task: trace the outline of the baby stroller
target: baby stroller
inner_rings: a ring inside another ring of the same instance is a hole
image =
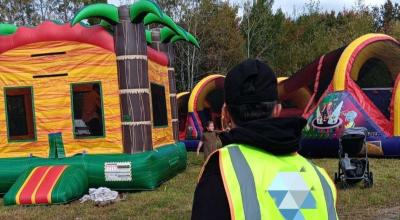
[[[354,128],[345,129],[339,141],[339,147],[338,154],[339,156],[338,171],[339,172],[335,173],[334,183],[345,188],[358,182],[363,181],[365,187],[372,187],[373,183],[373,174],[369,168],[369,163],[367,151],[366,141],[367,133],[367,129],[363,127],[358,127]],[[365,152],[364,158],[357,158],[359,153],[362,152],[363,148]]]

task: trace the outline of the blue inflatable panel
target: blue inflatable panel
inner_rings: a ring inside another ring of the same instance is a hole
[[[196,151],[199,141],[200,140],[184,140],[180,141],[183,142],[185,144],[187,152],[188,151]]]

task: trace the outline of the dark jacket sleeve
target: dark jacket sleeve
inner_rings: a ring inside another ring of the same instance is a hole
[[[192,220],[197,220],[208,219],[206,220],[215,219],[222,220],[226,219],[230,219],[230,214],[229,205],[223,184],[222,178],[220,173],[218,157],[218,152],[215,152],[210,158],[205,166],[203,173],[197,186],[195,191],[192,212]]]

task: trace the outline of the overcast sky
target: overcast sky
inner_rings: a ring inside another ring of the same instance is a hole
[[[293,15],[294,10],[297,14],[301,14],[304,10],[305,4],[310,0],[275,0],[274,9],[281,8],[283,12],[289,15]],[[332,10],[339,11],[345,8],[350,9],[355,5],[356,0],[320,0],[320,6],[322,10],[326,10],[330,11]],[[364,4],[372,6],[381,5],[387,0],[364,0]],[[130,3],[136,0],[108,0],[108,2],[116,5],[120,5],[122,1],[122,3]],[[223,1],[229,1],[235,4],[242,4],[247,0],[220,0]],[[400,3],[400,0],[391,0],[395,3]]]
[[[308,0],[276,0],[274,5],[274,9],[281,8],[284,12],[285,13],[291,15],[293,14],[294,10],[298,13],[302,13],[304,11],[304,7],[306,3],[311,2]],[[339,11],[345,8],[350,9],[355,6],[357,1],[355,0],[320,0],[320,6],[322,10],[326,10],[329,11],[333,10],[335,11]],[[387,0],[364,0],[364,4],[371,6],[381,5]],[[392,2],[400,2],[400,0],[392,0]],[[239,1],[241,0],[237,0],[235,1]]]

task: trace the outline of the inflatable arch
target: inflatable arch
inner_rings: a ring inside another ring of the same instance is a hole
[[[288,91],[295,91],[301,88],[306,88],[313,91],[303,115],[309,121],[303,133],[302,148],[302,153],[312,155],[337,155],[338,139],[345,128],[356,127],[366,127],[369,132],[367,140],[369,153],[377,155],[400,156],[400,129],[399,125],[400,117],[400,93],[398,85],[400,66],[400,45],[397,40],[389,36],[381,34],[367,34],[355,40],[345,47],[333,51],[320,57],[285,81],[282,86]],[[380,78],[387,75],[388,83],[380,88],[374,87],[369,88],[361,84],[365,77],[376,76],[378,73]]]
[[[215,74],[206,77],[199,82],[194,88],[191,93],[188,104],[188,116],[186,129],[190,129],[187,132],[191,133],[192,139],[199,139],[203,131],[205,123],[210,120],[214,121],[216,128],[220,128],[220,118],[221,110],[223,103],[223,88],[225,76],[217,74]]]
[[[359,78],[359,74],[362,67],[369,59],[376,58],[384,62],[387,66],[394,79],[400,71],[400,62],[399,64],[400,51],[399,42],[395,39],[389,36],[381,34],[367,34],[353,41],[343,52],[337,64],[332,84],[334,91],[344,91],[349,85],[349,80],[356,80]]]

